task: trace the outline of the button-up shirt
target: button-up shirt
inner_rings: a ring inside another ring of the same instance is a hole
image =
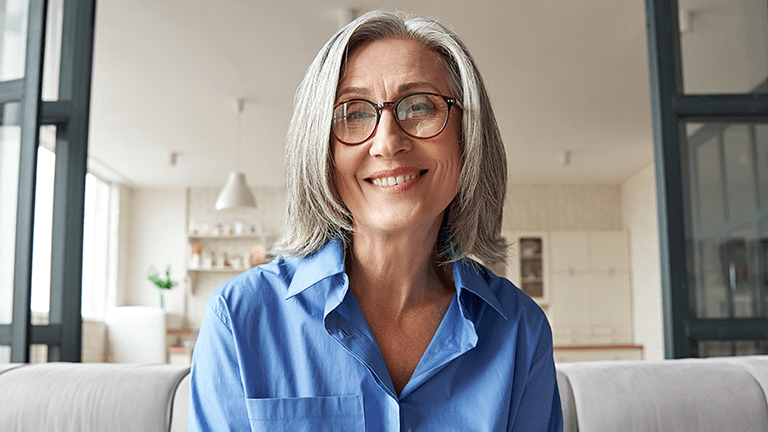
[[[435,334],[407,384],[398,395],[374,337],[347,281],[342,244],[335,239],[307,258],[280,258],[237,276],[216,290],[210,298],[194,351],[190,391],[190,431],[246,430],[259,431],[518,431],[562,431],[562,418],[553,358],[551,330],[544,314],[537,304],[507,280],[468,260],[451,263],[456,293]]]

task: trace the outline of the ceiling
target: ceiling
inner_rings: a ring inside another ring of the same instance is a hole
[[[284,186],[284,140],[291,114],[293,95],[314,55],[343,22],[349,7],[361,12],[376,8],[396,9],[445,20],[462,36],[486,80],[507,150],[511,182],[518,184],[619,184],[653,159],[646,40],[643,2],[632,0],[544,0],[534,1],[400,0],[377,2],[366,0],[284,0],[277,2],[238,0],[219,2],[199,0],[138,1],[134,0],[98,0],[91,114],[90,167],[102,176],[138,187],[222,186],[229,170],[240,167],[251,185]],[[237,149],[237,117],[233,102],[238,98],[248,99],[242,117],[240,158]],[[571,164],[562,167],[560,154],[566,150],[571,152]],[[177,164],[170,164],[170,153],[178,153]]]

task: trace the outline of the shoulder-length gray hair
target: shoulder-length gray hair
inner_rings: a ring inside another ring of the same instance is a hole
[[[474,256],[487,263],[496,262],[506,255],[506,244],[500,236],[507,182],[507,172],[505,151],[484,83],[471,55],[456,33],[449,27],[433,20],[410,16],[397,12],[372,11],[361,16],[343,28],[326,43],[309,67],[294,99],[294,112],[287,135],[286,154],[288,201],[285,221],[277,251],[283,255],[306,256],[312,254],[335,236],[347,243],[353,230],[352,215],[338,196],[334,178],[334,166],[330,144],[332,115],[339,79],[349,52],[366,43],[391,36],[405,36],[421,42],[435,51],[443,62],[455,97],[462,102],[462,129],[463,163],[457,195],[449,206],[441,234],[439,255],[441,260],[454,261]]]

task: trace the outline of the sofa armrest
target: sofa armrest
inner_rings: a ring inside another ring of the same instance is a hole
[[[106,364],[46,363],[16,368],[0,375],[0,430],[27,431],[150,431],[167,432],[171,426],[174,397],[181,381],[189,372],[189,368],[169,365],[129,364]]]

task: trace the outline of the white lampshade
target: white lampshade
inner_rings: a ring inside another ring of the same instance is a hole
[[[228,177],[227,182],[218,196],[215,206],[216,210],[221,210],[225,209],[250,207],[255,208],[256,204],[254,197],[246,182],[245,176],[242,172],[230,171]]]

